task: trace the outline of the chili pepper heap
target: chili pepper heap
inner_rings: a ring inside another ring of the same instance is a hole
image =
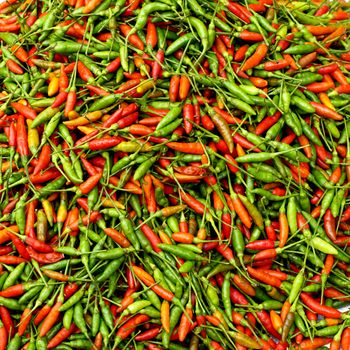
[[[30,349],[173,349],[320,349],[329,343],[332,349],[350,349],[350,324],[348,312],[338,311],[350,303],[349,271],[350,209],[348,194],[350,179],[350,75],[349,6],[344,2],[248,0],[244,1],[118,0],[8,0],[0,4],[1,81],[0,114],[0,350]]]

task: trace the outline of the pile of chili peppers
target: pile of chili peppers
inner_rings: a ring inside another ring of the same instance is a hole
[[[0,4],[0,84],[0,350],[33,349],[170,349],[175,350],[218,349],[323,349],[350,349],[350,313],[338,311],[350,303],[350,207],[348,197],[350,178],[350,73],[349,7],[343,2],[249,0],[245,1],[148,0],[8,0]]]

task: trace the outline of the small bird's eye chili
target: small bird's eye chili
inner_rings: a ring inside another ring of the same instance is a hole
[[[25,1],[9,0],[0,3],[0,87],[0,349],[179,349],[320,349],[327,345],[333,350],[350,348],[349,315],[341,308],[350,304],[348,280],[350,259],[350,207],[348,198],[350,175],[350,100],[349,7],[343,2],[230,1],[218,2],[191,0],[107,0]]]

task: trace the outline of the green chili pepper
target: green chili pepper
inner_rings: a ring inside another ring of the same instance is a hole
[[[60,307],[59,311],[62,312],[66,311],[72,307],[82,299],[85,293],[85,288],[81,288],[71,297]]]
[[[23,311],[25,308],[25,306],[24,305],[20,305],[18,301],[15,299],[8,298],[2,297],[0,297],[0,304],[5,307],[11,310],[19,311]]]
[[[132,223],[132,221],[121,215],[119,217],[122,229],[125,235],[131,243],[133,247],[137,250],[140,249],[140,245],[137,238],[137,237]]]
[[[228,271],[225,275],[225,276],[222,287],[222,299],[225,311],[228,318],[232,321],[232,308],[230,296],[230,289],[231,285],[230,278],[230,274]]]
[[[27,291],[25,294],[20,297],[18,301],[20,303],[18,304],[22,304],[26,305],[27,304],[35,297],[40,293],[44,286],[45,285],[38,285],[40,286],[35,286]]]
[[[98,276],[97,281],[100,282],[104,282],[114,274],[115,274],[120,267],[124,261],[124,258],[120,258],[115,260],[114,260],[109,263],[101,274]]]
[[[99,99],[90,106],[89,111],[90,112],[92,112],[104,109],[112,105],[117,102],[120,98],[120,95],[116,94],[110,94],[108,95],[103,97]]]
[[[122,249],[124,248],[115,248],[113,249],[109,249],[111,250],[101,252],[93,253],[94,257],[99,258],[97,259],[107,260],[114,259],[118,259],[124,256],[124,254],[131,250],[128,248]]]
[[[63,316],[63,322],[62,320],[63,326],[67,329],[69,329],[71,326],[73,320],[74,308],[72,307],[65,312]]]
[[[13,271],[10,272],[3,285],[3,290],[8,288],[14,285],[23,272],[26,265],[25,263],[21,263],[15,267]]]
[[[240,89],[240,87],[233,82],[226,80],[224,80],[221,82],[224,87],[236,97],[240,100],[250,105],[254,104],[254,101],[253,101],[251,96],[246,94],[245,92]]]
[[[277,136],[281,130],[285,122],[283,118],[280,118],[266,133],[266,139],[268,140],[272,140],[276,139]]]
[[[304,72],[303,73],[299,73],[294,76],[294,79],[298,80],[298,83],[302,85],[306,85],[322,80],[322,75],[316,73]],[[304,93],[306,94],[305,91]]]
[[[337,255],[338,253],[337,249],[336,249],[329,243],[323,240],[322,238],[318,237],[313,237],[310,242],[313,247],[318,250],[326,254]]]
[[[101,311],[102,317],[107,327],[111,330],[115,329],[114,328],[114,323],[113,316],[110,309],[103,300],[101,297],[100,302],[101,303],[99,303]]]
[[[243,111],[250,115],[255,115],[256,113],[254,109],[246,102],[239,99],[230,97],[231,96],[226,96],[228,103],[233,107]],[[240,88],[242,89],[243,87],[241,86]]]
[[[74,309],[73,318],[75,324],[86,337],[88,338],[88,331],[84,317],[84,310],[82,305],[81,302],[79,302],[74,305]]]
[[[293,131],[298,137],[302,135],[303,132],[302,127],[302,126],[298,117],[295,113],[291,112],[287,113],[285,113],[283,117],[286,123]]]
[[[189,250],[185,249],[182,247],[180,247],[180,248],[174,245],[172,245],[160,243],[158,246],[160,249],[166,252],[173,254],[186,260],[202,260],[203,258]]]
[[[295,45],[291,46],[285,50],[284,49],[284,53],[288,54],[297,55],[302,55],[310,53],[315,51],[316,50],[316,46],[312,44],[302,44],[298,45]]]
[[[37,116],[33,121],[30,127],[31,129],[35,128],[40,125],[45,123],[52,119],[56,114],[60,112],[59,108],[56,108],[48,107],[38,115]]]
[[[19,350],[21,346],[21,336],[19,334],[15,334],[15,336],[11,339],[9,343],[8,342],[7,350]]]

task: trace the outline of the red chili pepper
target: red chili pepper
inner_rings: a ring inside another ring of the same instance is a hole
[[[182,342],[186,339],[186,337],[190,330],[192,317],[193,317],[193,312],[192,307],[186,307],[185,311],[186,309],[187,316],[184,312],[182,315],[180,321],[179,327],[178,329],[179,341]]]
[[[19,324],[17,333],[19,336],[23,336],[31,320],[31,318],[32,310],[29,308],[25,308],[21,316]]]
[[[64,115],[67,119],[68,117],[70,112],[74,110],[77,101],[77,97],[76,93],[75,88],[71,88],[68,93],[66,101],[66,103],[64,111]]]
[[[32,175],[36,175],[37,174],[41,171],[45,169],[49,164],[51,160],[51,147],[47,144],[45,144],[42,148],[40,155],[38,159],[38,162],[35,167],[33,171]]]
[[[191,83],[189,79],[186,75],[182,75],[180,78],[179,85],[179,91],[178,95],[180,100],[185,100],[188,96],[191,87]]]
[[[183,112],[182,112],[184,120],[184,128],[186,133],[188,134],[192,131],[194,120],[194,107],[192,103],[188,100],[187,100],[183,108]]]
[[[23,295],[26,291],[24,284],[20,283],[7,288],[4,290],[0,291],[0,295],[1,297],[10,298],[15,298],[15,297]]]
[[[325,214],[324,217],[324,225],[325,231],[328,237],[333,241],[335,240],[337,236],[336,227],[336,219],[334,218],[330,209],[327,209]]]
[[[15,109],[18,113],[23,115],[26,118],[33,120],[35,119],[37,115],[36,111],[29,106],[30,105],[25,105],[21,103],[17,102],[11,102],[11,107]]]
[[[155,338],[159,333],[161,329],[160,325],[152,328],[137,335],[135,338],[136,341],[147,341]]]
[[[227,123],[230,124],[238,124],[242,123],[242,120],[233,116],[229,113],[223,110],[216,106],[215,107],[214,105],[213,110],[226,120]]]
[[[332,77],[341,85],[348,85],[349,83],[347,79],[343,73],[338,67],[336,70],[331,73]]]
[[[259,33],[249,31],[245,29],[239,33],[239,38],[245,41],[258,42],[260,42],[264,40],[264,37]]]
[[[150,318],[149,316],[140,314],[142,315],[137,315],[133,317],[124,324],[119,328],[116,334],[116,337],[121,340],[127,338],[130,334],[134,332],[135,328],[140,324],[148,321]]]
[[[158,244],[162,243],[160,239],[155,233],[147,224],[143,224],[141,220],[140,220],[139,224],[141,225],[141,230],[147,238],[152,246],[153,250],[158,253],[162,251],[161,250],[158,246]]]
[[[310,103],[315,109],[317,114],[323,117],[325,117],[334,120],[339,121],[343,120],[343,116],[340,115],[340,114],[333,110],[327,107],[322,104],[315,102],[310,102]]]
[[[256,77],[249,77],[249,79],[254,85],[255,86],[259,88],[264,88],[268,86],[268,81],[262,78]]]
[[[251,149],[255,152],[261,152],[261,150],[256,146],[238,133],[235,133],[232,137],[234,142],[240,145],[242,148],[247,149]]]
[[[138,112],[134,112],[124,117],[118,121],[115,125],[120,129],[127,127],[131,125],[137,121],[139,115]]]
[[[246,60],[241,68],[241,72],[242,70],[243,72],[252,68],[253,68],[259,64],[265,56],[268,50],[268,46],[264,43],[261,43],[256,50],[253,55]]]
[[[28,139],[24,116],[23,115],[19,115],[17,119],[17,148],[20,155],[26,158],[29,154]]]
[[[227,260],[234,265],[235,265],[234,255],[232,249],[228,246],[224,244],[219,244],[216,248],[217,251]]]
[[[116,72],[119,68],[121,64],[121,62],[120,57],[118,57],[116,58],[108,64],[106,68],[105,68],[108,73],[112,73]]]
[[[39,333],[40,337],[44,337],[49,331],[52,327],[56,323],[58,318],[60,315],[59,309],[62,305],[62,303],[61,301],[57,301],[53,307],[51,309],[45,318],[40,328],[40,329]]]
[[[128,35],[132,28],[129,25],[125,24],[120,24],[119,29],[120,27],[121,32],[125,37],[128,36],[128,39],[130,43],[138,49],[142,51],[144,50],[144,44],[137,34],[133,34],[129,36]]]
[[[250,242],[246,244],[246,248],[248,249],[255,250],[261,250],[270,249],[274,248],[275,243],[271,240],[255,240],[257,241]]]
[[[75,282],[64,285],[63,294],[66,301],[68,299],[78,291],[79,287],[80,286],[76,283]]]
[[[13,265],[17,265],[19,264],[28,261],[25,259],[20,257],[9,255],[2,255],[4,256],[0,256],[0,263],[4,264]],[[28,251],[28,248],[27,249]]]
[[[6,350],[7,346],[7,342],[8,336],[7,331],[4,325],[1,320],[0,325],[0,350]]]
[[[11,72],[16,74],[21,75],[25,72],[24,71],[21,66],[14,61],[15,60],[9,59],[6,62],[6,66]]]
[[[153,24],[151,20],[148,20],[147,24],[146,39],[146,45],[149,47],[154,48],[156,45],[158,41],[158,37],[156,27],[154,23]]]
[[[350,220],[350,206],[349,206],[343,211],[340,221],[342,222],[346,222],[346,221]]]
[[[289,62],[285,59],[280,59],[282,60],[273,61],[269,61],[264,64],[264,70],[269,71],[274,71],[283,69],[289,66]]]
[[[320,348],[325,345],[329,344],[331,342],[331,338],[315,338],[311,339],[308,339],[304,340],[299,344],[299,348],[303,350],[315,350]]]
[[[247,269],[248,273],[254,278],[262,282],[267,284],[278,288],[281,284],[281,280],[277,278],[256,269],[251,268],[253,267],[248,266]]]
[[[333,63],[328,65],[327,65],[318,69],[317,73],[324,75],[325,74],[329,74],[333,72],[338,69],[338,67],[337,63]]]
[[[112,228],[106,228],[105,227],[104,232],[123,248],[126,248],[130,246],[130,242],[128,240],[125,236],[125,235]]]
[[[90,92],[96,95],[101,96],[107,96],[111,94],[109,93],[105,90],[99,87],[87,84],[86,87]]]
[[[244,46],[240,46],[236,52],[234,57],[234,61],[239,62],[243,61],[245,57],[245,54],[249,47],[249,45],[242,45]]]
[[[3,214],[10,214],[12,212],[16,205],[19,200],[18,198],[11,200],[5,207],[2,211]]]
[[[136,276],[147,286],[152,286],[151,288],[153,291],[164,299],[168,301],[172,301],[174,297],[174,294],[168,291],[160,286],[155,284],[155,281],[152,276],[145,271],[139,267],[135,266],[133,266],[133,270]]]
[[[312,83],[306,86],[307,90],[308,90],[315,93],[326,92],[332,88],[333,87],[333,83],[322,81],[324,82],[318,82]]]
[[[52,108],[56,108],[61,106],[62,104],[66,102],[68,97],[68,93],[65,91],[61,91],[55,98],[55,100],[51,106]]]
[[[28,245],[27,250],[31,258],[42,264],[49,264],[57,262],[64,258],[64,255],[60,253],[55,252],[47,253],[37,253],[34,249],[29,246]]]
[[[241,220],[244,225],[248,228],[251,228],[252,224],[252,220],[247,210],[238,196],[235,193],[231,195],[232,199],[233,206],[235,211]]]
[[[79,190],[82,194],[86,195],[87,194],[96,186],[97,186],[102,176],[102,173],[97,173],[89,178],[81,184],[79,186]]]
[[[255,130],[255,134],[257,135],[261,135],[263,133],[271,127],[278,121],[281,116],[281,112],[277,111],[276,111],[274,115],[266,117],[258,124]]]
[[[342,313],[336,309],[333,308],[329,306],[323,305],[322,305],[311,297],[309,294],[302,292],[300,295],[301,300],[312,310],[320,315],[321,315],[325,317],[336,318],[336,319],[341,317]]]
[[[260,310],[262,311],[257,311],[256,314],[259,319],[261,323],[268,332],[273,336],[278,339],[282,338],[281,337],[280,335],[274,328],[268,313],[264,310]]]
[[[6,307],[2,306],[0,306],[0,317],[3,323],[7,333],[10,337],[11,338],[14,336],[15,332],[15,328],[14,323],[12,319],[11,315],[9,311]]]
[[[170,80],[169,91],[169,98],[170,102],[176,102],[179,96],[179,90],[181,77],[177,75],[173,75]]]
[[[32,174],[29,177],[30,181],[34,184],[46,183],[46,182],[57,179],[62,174],[56,169],[49,169],[45,171],[45,172],[37,174],[36,175]]]
[[[342,349],[346,349],[350,347],[350,328],[348,327],[346,327],[343,332],[342,334],[341,341],[341,345]]]
[[[64,328],[64,327],[51,339],[47,345],[47,348],[50,349],[54,348],[60,344],[65,340],[72,334],[77,330],[77,328],[73,322],[69,329]]]
[[[152,76],[153,80],[157,80],[160,76],[161,78],[162,70],[162,65],[164,61],[164,51],[161,49],[159,49],[155,57],[155,61],[153,65],[152,72]]]
[[[20,255],[22,257],[27,260],[31,260],[29,259],[31,258],[23,242],[15,235],[11,233],[9,233],[9,235],[11,238],[12,242],[16,248],[16,249]]]
[[[249,10],[248,10],[243,6],[233,2],[229,2],[227,6],[228,10],[238,17],[239,18],[244,22],[246,23],[250,23],[250,19],[249,19],[252,15]]]
[[[9,254],[14,250],[11,247],[0,247],[0,256]]]
[[[36,315],[34,321],[34,325],[38,325],[43,321],[50,311],[52,307],[46,304],[47,305],[44,305]]]
[[[201,215],[203,215],[205,212],[205,207],[204,205],[189,194],[182,191],[180,191],[180,196],[183,201],[192,209],[197,213]]]

